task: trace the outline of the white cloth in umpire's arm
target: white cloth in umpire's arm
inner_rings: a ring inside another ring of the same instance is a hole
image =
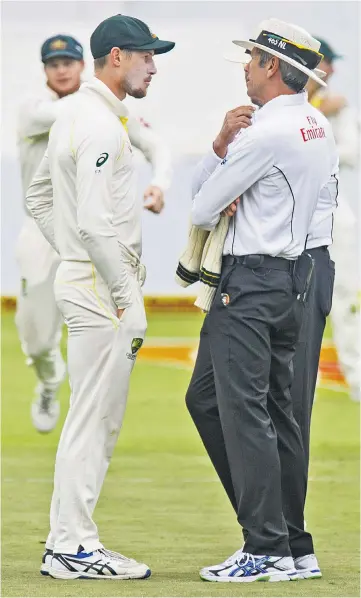
[[[224,243],[228,230],[230,218],[223,215],[216,226],[210,231],[192,224],[190,226],[187,246],[179,261],[176,274],[176,282],[181,286],[186,287],[195,282],[200,281],[199,293],[194,304],[207,313],[212,303],[220,278]],[[197,165],[194,173],[192,185],[192,196],[195,197],[205,182],[223,161],[212,149]]]
[[[228,216],[222,216],[219,221],[216,227],[210,232],[193,225],[190,228],[188,242],[186,249],[181,257],[177,268],[176,277],[176,281],[181,287],[186,287],[196,282],[200,281],[199,293],[195,302],[195,305],[207,313],[210,308],[217,288],[220,280],[224,242],[227,234],[230,220]]]

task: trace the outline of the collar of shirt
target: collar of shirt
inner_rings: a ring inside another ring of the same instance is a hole
[[[281,108],[287,106],[293,106],[300,105],[304,104],[308,102],[308,96],[307,92],[303,91],[303,92],[287,95],[280,95],[274,98],[261,107],[255,112],[253,116],[254,122],[257,122],[264,118],[267,118],[270,112]]]
[[[82,84],[80,90],[85,92],[89,91],[99,96],[106,102],[108,106],[116,116],[120,118],[123,117],[123,118],[128,116],[128,110],[125,106],[122,101],[118,99],[112,91],[101,81],[95,77],[88,82]]]

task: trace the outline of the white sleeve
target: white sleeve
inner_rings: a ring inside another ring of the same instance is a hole
[[[99,129],[87,133],[76,146],[76,179],[78,232],[91,261],[107,285],[114,301],[118,308],[125,308],[131,305],[132,299],[131,282],[123,261],[117,234],[112,224],[113,210],[112,181],[114,168],[120,149],[117,131]]]
[[[21,138],[30,138],[35,137],[49,133],[51,127],[55,121],[67,105],[72,102],[75,94],[72,94],[63,98],[55,100],[36,97],[29,97],[20,109],[18,120],[18,131]]]
[[[356,112],[349,107],[345,106],[333,120],[333,128],[340,161],[340,166],[347,166],[355,169],[358,165],[360,146],[360,124]]]
[[[194,172],[192,182],[192,197],[194,197],[199,191],[204,183],[213,173],[217,167],[223,160],[212,149],[209,153],[207,153],[201,161],[197,165]]]
[[[261,138],[251,133],[242,136],[234,152],[220,163],[210,177],[204,183],[194,198],[192,209],[192,224],[211,231],[217,224],[220,218],[220,213],[229,205],[238,198],[257,181],[270,171],[273,165],[273,154],[270,148],[266,148]]]
[[[26,198],[26,205],[41,231],[44,236],[54,249],[59,252],[55,241],[53,219],[53,190],[49,166],[47,149],[27,191]]]
[[[151,184],[160,188],[165,191],[170,187],[172,174],[171,155],[169,148],[163,140],[149,127],[142,124],[133,117],[130,117],[127,124],[129,137],[132,145],[139,149],[143,154],[148,162],[152,165],[153,173]]]
[[[339,160],[337,155],[335,152],[334,163],[329,181],[321,188],[315,211],[313,213],[309,228],[308,235],[313,236],[320,225],[324,222],[331,222],[331,228],[332,226],[332,219],[336,209],[338,206],[339,182]]]

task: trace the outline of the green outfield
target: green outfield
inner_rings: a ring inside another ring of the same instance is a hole
[[[320,391],[315,404],[312,439],[312,457],[306,518],[308,527],[314,534],[316,548],[324,578],[320,580],[273,584],[214,584],[202,582],[197,574],[200,567],[222,561],[241,546],[241,535],[234,516],[187,413],[184,403],[184,395],[190,375],[190,369],[159,363],[137,363],[132,379],[130,396],[123,429],[95,515],[103,542],[108,547],[147,562],[154,573],[149,580],[128,582],[106,581],[65,582],[39,576],[39,569],[43,546],[48,530],[48,513],[52,487],[53,464],[60,427],[53,434],[42,436],[32,429],[29,412],[34,380],[33,373],[24,366],[11,312],[2,317],[2,596],[82,597],[99,596],[309,596],[359,596],[359,407],[343,393]],[[149,317],[148,337],[197,337],[201,318],[196,314],[156,314]],[[69,392],[66,382],[61,391],[62,415],[65,416]]]

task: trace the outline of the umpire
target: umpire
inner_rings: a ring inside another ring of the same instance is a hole
[[[297,26],[272,19],[262,22],[256,39],[234,41],[252,55],[244,69],[248,94],[252,102],[260,108],[251,118],[247,107],[228,113],[220,133],[196,174],[192,219],[195,225],[211,231],[218,223],[221,213],[231,205],[234,213],[224,245],[221,278],[212,306],[203,326],[195,368],[187,395],[187,405],[207,451],[236,512],[244,534],[244,546],[224,562],[201,570],[201,577],[209,581],[284,581],[299,577],[292,555],[298,557],[313,551],[312,537],[303,530],[303,508],[307,478],[300,430],[293,416],[290,389],[292,378],[291,364],[298,338],[314,262],[305,251],[307,237],[320,197],[333,179],[333,169],[337,159],[333,135],[327,120],[309,104],[304,89],[309,77],[324,85],[316,68],[322,57],[319,42]],[[291,551],[288,520],[293,503],[297,504],[298,521],[292,520],[292,533],[296,549]]]

